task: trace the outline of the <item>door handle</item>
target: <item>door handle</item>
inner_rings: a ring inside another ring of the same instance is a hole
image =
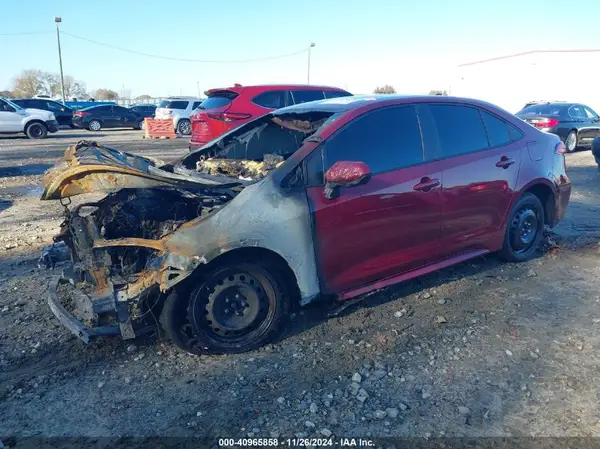
[[[516,162],[514,159],[506,157],[507,156],[502,156],[502,157],[495,165],[500,168],[506,169],[510,166],[514,164]]]
[[[419,183],[413,186],[413,190],[418,191],[424,192],[428,192],[436,187],[440,186],[441,184],[439,180],[440,179],[432,179],[428,177],[423,177]]]

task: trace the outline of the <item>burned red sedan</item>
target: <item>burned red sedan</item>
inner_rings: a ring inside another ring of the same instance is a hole
[[[523,261],[533,257],[546,225],[552,227],[564,216],[572,187],[565,171],[564,146],[556,135],[542,133],[503,110],[480,101],[438,96],[370,96],[337,98],[308,103],[277,110],[225,134],[211,144],[169,165],[84,141],[66,151],[65,161],[46,173],[43,200],[61,199],[96,191],[108,192],[103,199],[69,208],[57,241],[69,247],[73,264],[52,286],[49,303],[56,316],[85,342],[97,335],[119,335],[126,339],[162,329],[178,346],[192,353],[246,351],[264,344],[283,327],[288,313],[295,302],[303,305],[325,297],[342,302],[365,293],[488,253],[498,252],[508,261]]]

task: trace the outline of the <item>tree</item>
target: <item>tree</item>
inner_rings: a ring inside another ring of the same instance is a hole
[[[97,89],[94,96],[96,100],[117,100],[119,99],[119,95],[115,91],[108,89]]]
[[[447,91],[443,90],[430,90],[429,95],[433,95],[448,96]]]
[[[13,95],[11,91],[6,90],[2,90],[1,92],[0,90],[0,97],[12,97]]]
[[[30,69],[22,71],[13,81],[13,89],[12,94],[16,97],[32,97],[36,95],[48,95],[54,97],[62,95],[62,90],[60,76],[61,75],[34,69]],[[85,94],[85,83],[75,80],[72,76],[68,75],[64,77],[65,96],[69,97],[76,96],[81,96]]]
[[[42,72],[39,70],[28,69],[23,71],[20,75],[16,76],[13,81],[13,95],[18,98],[21,97],[31,97],[40,94],[49,94],[44,83]]]
[[[394,94],[397,92],[396,91],[393,86],[389,85],[385,85],[381,87],[377,87],[374,91],[374,94]]]
[[[75,80],[72,76],[68,75],[64,77],[65,97],[82,97],[86,95],[86,85],[84,82]],[[60,83],[60,77],[59,77],[56,84],[55,89],[57,92],[52,95],[62,95]]]
[[[145,94],[136,97],[135,100],[148,100],[153,98],[149,95]]]

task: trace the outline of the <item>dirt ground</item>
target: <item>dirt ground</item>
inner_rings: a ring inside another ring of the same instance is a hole
[[[50,243],[60,224],[61,204],[39,201],[41,172],[71,143],[92,134],[71,131],[42,142],[19,139],[0,139],[0,436],[195,436],[199,437],[282,436],[385,436],[435,438],[442,436],[600,436],[600,294],[596,285],[600,269],[600,177],[589,150],[567,155],[568,173],[575,186],[566,220],[550,236],[550,249],[528,264],[503,264],[491,255],[380,292],[333,319],[326,319],[323,305],[315,305],[296,313],[286,334],[274,344],[249,354],[193,357],[177,349],[167,341],[102,339],[85,346],[58,323],[47,306],[45,292],[54,271],[36,268],[40,249]],[[144,141],[137,132],[110,132],[98,137],[123,149],[168,160],[186,152],[186,141]]]

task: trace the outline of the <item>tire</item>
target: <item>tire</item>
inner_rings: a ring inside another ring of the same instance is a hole
[[[99,131],[102,127],[101,121],[93,119],[95,120],[91,120],[88,124],[88,130],[91,131]]]
[[[76,129],[77,127],[75,125],[71,124],[67,126],[69,126],[71,129]]]
[[[573,129],[567,136],[565,140],[565,144],[566,150],[568,153],[574,152],[577,148],[577,132]]]
[[[144,129],[144,120],[142,120],[137,124],[137,126],[133,128],[136,130],[140,130]]]
[[[190,121],[186,119],[183,119],[178,122],[177,128],[177,132],[182,135],[190,135],[191,133],[191,125]]]
[[[175,345],[193,354],[219,354],[247,352],[262,346],[272,340],[282,330],[290,309],[290,296],[286,288],[285,277],[270,260],[250,261],[237,260],[214,268],[203,275],[199,283],[191,288],[183,288],[170,294],[165,301],[160,320],[163,328]]]
[[[507,223],[501,256],[505,261],[512,262],[522,262],[531,259],[535,254],[544,233],[544,207],[538,197],[530,193],[526,193],[516,202],[511,211]]]
[[[31,139],[42,139],[46,138],[48,133],[48,129],[44,123],[35,122],[27,125],[25,129],[25,134]]]

